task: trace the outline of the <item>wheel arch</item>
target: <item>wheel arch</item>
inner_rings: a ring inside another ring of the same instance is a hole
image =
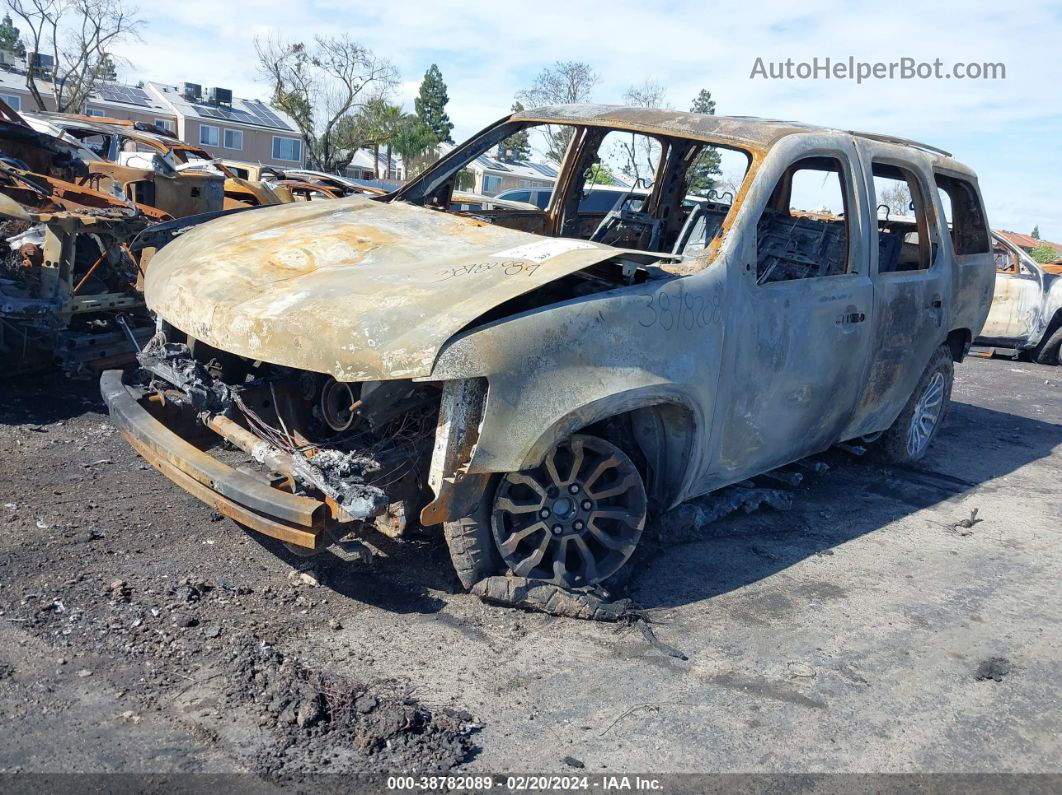
[[[575,433],[587,433],[600,436],[615,444],[633,458],[645,481],[653,510],[666,509],[679,500],[686,491],[695,471],[699,459],[697,451],[705,449],[704,430],[705,426],[695,403],[678,390],[653,390],[636,391],[599,400],[568,413],[548,428],[538,439],[525,457],[521,469],[537,467],[553,445]]]
[[[958,328],[950,331],[945,340],[945,344],[949,347],[953,361],[961,363],[968,352],[972,341],[972,334],[970,329],[964,328]]]

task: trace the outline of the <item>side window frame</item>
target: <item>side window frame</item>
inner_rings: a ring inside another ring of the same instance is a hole
[[[975,257],[992,256],[994,243],[982,196],[975,180],[964,175],[958,174],[942,168],[933,168],[933,187],[941,194],[946,194],[950,199],[952,218],[952,228],[948,229],[948,220],[945,214],[941,212],[940,224],[943,236],[948,239],[954,257]],[[985,250],[959,253],[955,244],[956,236],[954,225],[958,218],[958,214],[955,197],[939,182],[941,178],[966,185],[976,199],[977,205],[976,211],[979,216],[982,226],[982,233],[986,242]],[[1020,272],[1020,260],[1015,264]],[[943,201],[938,199],[943,211]]]
[[[939,224],[935,223],[938,213],[939,196],[935,198],[925,178],[924,172],[917,164],[885,155],[871,155],[868,165],[868,175],[870,179],[868,186],[874,235],[873,246],[879,246],[880,225],[877,215],[878,200],[877,189],[874,183],[874,166],[878,164],[895,168],[908,176],[906,181],[912,190],[916,228],[919,239],[919,252],[920,268],[882,271],[880,257],[876,257],[876,276],[891,277],[931,272],[936,269],[940,260]],[[932,190],[937,190],[934,183]]]
[[[857,267],[858,237],[861,204],[856,194],[857,165],[858,161],[855,153],[832,147],[816,147],[792,153],[766,193],[763,206],[756,210],[749,226],[753,243],[751,264],[752,282],[757,288],[768,288],[780,285],[790,285],[863,275]],[[842,217],[845,224],[846,250],[845,268],[843,272],[801,278],[759,282],[759,223],[782,179],[790,178],[790,203],[792,198],[791,168],[804,160],[811,160],[820,158],[836,160],[840,166],[839,172],[823,172],[839,174],[844,208]]]

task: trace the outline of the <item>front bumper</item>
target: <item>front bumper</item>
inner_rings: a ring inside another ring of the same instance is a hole
[[[329,506],[323,501],[282,491],[270,485],[268,481],[229,467],[180,437],[152,415],[123,381],[123,373],[117,369],[103,372],[100,383],[102,396],[108,407],[112,421],[133,448],[149,463],[180,487],[224,515],[256,531],[294,545],[314,549],[327,545],[326,532],[334,522]]]

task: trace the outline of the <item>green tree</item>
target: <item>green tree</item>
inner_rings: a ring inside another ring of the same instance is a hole
[[[445,110],[448,100],[447,88],[440,71],[436,64],[432,64],[426,72],[419,89],[419,94],[414,101],[415,112],[424,125],[434,134],[438,141],[452,142],[451,133],[453,126]]]
[[[506,162],[525,161],[530,160],[531,150],[528,130],[525,128],[503,140],[498,146],[498,159]],[[512,106],[512,111],[517,114],[525,109],[522,103],[516,101]]]
[[[1035,239],[1040,240],[1040,234],[1038,226],[1039,225],[1035,225],[1030,236]]]
[[[594,185],[612,185],[616,183],[614,176],[610,168],[604,163],[599,162],[591,164],[586,180],[586,187],[588,188]]]
[[[715,147],[707,146],[700,152],[687,173],[688,191],[696,195],[706,195],[718,182],[717,177],[721,175],[721,159],[718,151]],[[716,105],[709,90],[701,89],[691,104],[691,112],[709,115],[715,115]]]
[[[389,179],[393,178],[391,172],[393,145],[394,139],[402,123],[403,115],[400,107],[392,105],[381,99],[375,110],[374,118],[376,145],[375,151],[377,165],[379,161],[379,147],[381,143],[385,148],[385,159],[387,171],[383,176]]]
[[[406,114],[401,117],[393,138],[392,143],[395,152],[402,158],[407,180],[418,173],[427,165],[430,158],[428,156],[439,142],[435,135],[421,120],[416,114]]]
[[[706,89],[701,89],[693,101],[691,107],[691,112],[711,115],[715,115],[716,109],[716,104],[711,95],[710,91]]]
[[[1046,243],[1043,243],[1031,251],[1030,256],[1039,263],[1044,264],[1049,264],[1059,260],[1059,252],[1055,250],[1052,246]]]
[[[18,29],[14,26],[10,13],[5,13],[2,23],[0,23],[0,49],[11,52],[20,57],[25,57],[26,51]]]

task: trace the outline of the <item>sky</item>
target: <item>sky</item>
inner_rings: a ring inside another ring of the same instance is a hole
[[[448,87],[455,140],[460,141],[507,113],[517,90],[529,86],[540,69],[558,60],[587,61],[601,78],[592,95],[595,102],[620,102],[627,87],[652,79],[666,86],[668,105],[683,110],[702,87],[711,90],[719,114],[778,118],[908,137],[948,150],[977,171],[992,226],[1028,233],[1037,225],[1043,238],[1062,243],[1062,75],[1062,2],[1038,0],[1014,4],[957,2],[912,5],[815,0],[753,3],[657,2],[622,0],[518,3],[419,2],[359,2],[279,0],[186,0],[142,8],[146,23],[139,39],[116,46],[122,78],[197,83],[231,88],[239,96],[268,99],[269,90],[257,71],[253,39],[271,34],[299,40],[344,32],[396,65],[402,78],[392,99],[411,111],[419,83],[430,63],[438,64]],[[851,80],[768,80],[750,77],[758,56],[765,62],[851,57],[863,62],[941,59],[946,72],[953,63],[1005,63],[1006,79]]]

